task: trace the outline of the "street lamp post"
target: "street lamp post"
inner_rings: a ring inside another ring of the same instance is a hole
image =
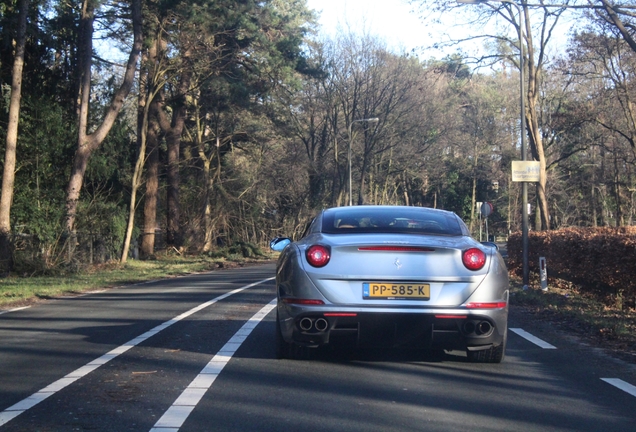
[[[359,122],[366,122],[375,123],[379,121],[379,118],[365,118],[359,119],[354,120],[349,124],[348,131],[349,144],[348,153],[348,163],[349,185],[349,206],[352,206],[352,128],[354,123]]]
[[[522,161],[527,161],[526,128],[525,114],[524,51],[523,46],[524,42],[523,19],[522,10],[518,3],[510,0],[455,0],[459,3],[466,4],[480,4],[493,2],[506,3],[514,6],[517,10],[519,18],[519,29],[518,33],[520,56],[519,62],[520,74],[520,121],[521,149],[521,157]],[[528,288],[529,283],[528,242],[528,203],[527,182],[522,182],[522,255],[523,281],[524,289]]]

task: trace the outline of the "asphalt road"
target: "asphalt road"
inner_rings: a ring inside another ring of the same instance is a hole
[[[0,432],[9,431],[372,431],[636,431],[636,371],[633,365],[612,359],[545,324],[533,322],[512,311],[506,360],[500,365],[468,364],[462,352],[434,355],[417,351],[362,352],[346,355],[326,352],[307,362],[274,359],[273,264],[216,272],[131,286],[73,298],[55,300],[0,315]]]

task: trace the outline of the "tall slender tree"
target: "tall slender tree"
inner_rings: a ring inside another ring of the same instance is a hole
[[[18,29],[15,44],[15,55],[13,63],[11,93],[9,107],[9,118],[7,128],[6,144],[2,182],[2,187],[0,191],[0,272],[5,272],[11,269],[12,265],[11,236],[11,225],[10,214],[14,190],[16,159],[16,153],[18,138],[18,130],[22,92],[22,78],[25,54],[26,38],[26,30],[29,0],[19,0],[18,5]]]
[[[78,98],[78,141],[66,194],[66,222],[65,227],[68,233],[74,233],[78,204],[88,162],[93,152],[99,148],[111,129],[134,83],[135,74],[142,47],[142,13],[141,0],[131,0],[129,4],[133,33],[133,41],[121,85],[114,94],[110,104],[100,124],[91,133],[92,126],[89,121],[93,49],[93,40],[95,13],[95,2],[91,0],[82,0],[78,49],[78,60],[80,79]]]

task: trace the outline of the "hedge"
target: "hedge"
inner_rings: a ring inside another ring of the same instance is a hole
[[[579,284],[583,289],[613,297],[621,305],[624,299],[632,303],[636,298],[636,226],[614,228],[568,228],[551,231],[529,232],[529,271],[539,273],[539,257],[545,257],[549,276],[556,276]],[[510,271],[522,275],[522,236],[519,231],[510,235],[507,246],[508,254],[508,264]]]

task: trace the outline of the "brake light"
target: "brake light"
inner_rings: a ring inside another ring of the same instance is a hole
[[[288,298],[283,298],[282,301],[287,304],[311,305],[324,305],[324,301],[323,301],[319,299],[310,299]]]
[[[504,308],[508,305],[507,304],[506,302],[473,302],[466,304],[466,308],[471,309],[499,309]]]
[[[313,266],[318,268],[323,267],[329,262],[330,258],[330,250],[328,247],[320,245],[313,245],[308,248],[306,252],[306,258],[309,264]]]
[[[481,250],[477,248],[471,248],[463,252],[462,259],[463,263],[467,269],[475,271],[480,269],[484,267],[486,261],[486,257],[485,253]]]

